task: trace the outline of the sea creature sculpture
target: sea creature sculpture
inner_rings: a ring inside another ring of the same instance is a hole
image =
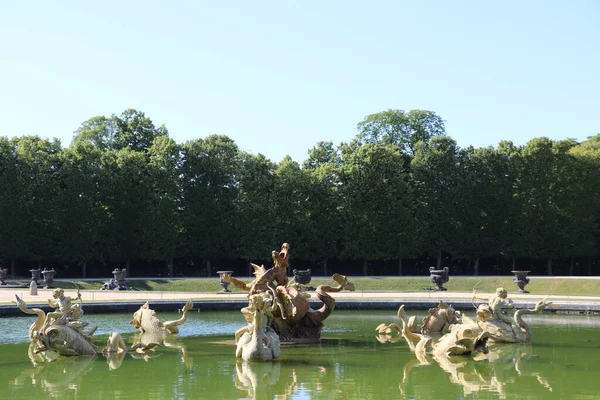
[[[273,303],[273,298],[262,294],[255,294],[250,296],[249,302],[249,306],[242,310],[249,324],[236,332],[235,336],[237,348],[236,349],[236,357],[241,358],[245,361],[267,361],[272,360],[280,356],[280,343],[278,334],[268,325],[270,313],[277,307]]]
[[[496,294],[488,299],[477,296],[473,292],[473,300],[478,299],[483,299],[488,300],[488,304],[482,304],[477,307],[477,323],[479,327],[487,332],[491,341],[496,342],[522,343],[531,341],[532,333],[531,329],[527,323],[523,320],[523,315],[532,314],[536,314],[552,304],[544,299],[538,301],[532,309],[521,309],[514,311],[512,317],[503,310],[504,307],[514,308],[513,302],[509,299],[507,301],[507,291],[501,287],[496,290]]]
[[[35,346],[35,354],[52,350],[63,356],[92,355],[98,354],[92,340],[95,327],[87,332],[82,331],[88,324],[79,320],[83,312],[81,304],[73,304],[73,298],[64,295],[63,289],[54,289],[53,294],[54,299],[49,300],[50,305],[60,310],[46,314],[43,310],[36,308],[29,309],[25,301],[15,295],[16,299],[15,303],[20,310],[27,314],[36,315],[36,319],[29,329],[29,338]],[[81,300],[80,293],[75,300]]]
[[[281,341],[294,341],[313,342],[319,340],[324,321],[331,313],[335,307],[335,299],[327,293],[338,292],[342,290],[355,290],[354,284],[348,281],[347,277],[339,274],[331,276],[338,286],[320,285],[315,291],[317,298],[323,302],[323,306],[316,310],[311,308],[309,301],[311,297],[303,285],[287,280],[286,271],[290,256],[290,245],[284,242],[280,252],[272,251],[274,266],[268,270],[261,266],[253,265],[256,277],[253,281],[247,284],[226,274],[223,278],[241,289],[249,292],[249,300],[255,293],[271,297],[270,307],[276,307],[271,313],[269,325],[279,336]]]
[[[423,318],[421,328],[417,327],[415,316],[408,318],[403,305],[399,307],[397,314],[401,320],[407,320],[408,329],[412,332],[428,335],[434,333],[447,332],[452,324],[460,323],[461,319],[461,314],[450,305],[440,301],[437,307],[429,308],[428,315]],[[384,324],[380,324],[376,329],[381,336],[380,341],[384,342],[389,341],[395,336],[394,333],[401,333],[402,329],[397,323],[392,323],[388,325]]]
[[[431,353],[436,356],[447,355],[469,355],[479,352],[487,354],[488,350],[487,343],[505,342],[524,343],[531,341],[531,330],[528,324],[523,321],[522,315],[538,313],[550,304],[544,299],[536,303],[533,309],[520,309],[515,311],[512,318],[503,311],[502,307],[513,307],[512,301],[508,300],[506,290],[498,288],[495,295],[488,299],[488,303],[481,305],[477,308],[477,319],[473,320],[463,314],[461,323],[450,325],[450,331],[437,340],[429,335],[415,333],[410,328],[410,322],[405,313],[399,313],[403,324],[401,332],[415,353],[424,353],[428,347],[431,347]],[[474,294],[473,299],[481,298]],[[412,342],[418,342],[415,346]]]
[[[140,330],[140,332],[160,333],[167,334],[176,334],[180,332],[178,326],[182,325],[187,319],[189,310],[193,308],[193,301],[190,299],[184,306],[182,309],[182,316],[177,320],[164,322],[164,323],[159,320],[154,310],[150,309],[149,303],[147,302],[143,305],[133,314],[133,318],[129,323]]]

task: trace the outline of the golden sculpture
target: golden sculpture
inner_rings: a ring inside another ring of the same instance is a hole
[[[461,318],[461,314],[455,310],[452,306],[440,301],[437,307],[428,309],[428,315],[423,318],[421,328],[417,326],[415,316],[408,318],[404,309],[404,305],[400,306],[397,313],[398,317],[402,320],[406,320],[409,331],[416,333],[421,333],[426,335],[434,333],[447,332],[452,324],[456,324],[460,322]],[[377,339],[381,342],[392,341],[396,334],[400,333],[402,329],[397,323],[392,323],[388,325],[384,324],[380,324],[376,329],[381,335]]]
[[[84,355],[93,355],[98,354],[91,338],[96,329],[94,328],[86,332],[82,331],[88,324],[79,320],[83,313],[80,292],[75,300],[80,300],[79,304],[73,304],[73,298],[64,295],[63,289],[53,289],[53,299],[49,300],[49,304],[59,310],[47,314],[42,310],[38,308],[29,309],[26,303],[16,295],[16,302],[14,302],[20,310],[27,314],[36,315],[36,319],[29,329],[29,337],[34,346],[36,353],[52,350],[61,355],[69,356]]]
[[[172,321],[162,322],[158,319],[154,310],[150,309],[149,303],[147,302],[143,305],[133,314],[133,318],[130,322],[130,324],[136,327],[142,332],[170,334],[175,334],[179,333],[178,326],[182,325],[187,319],[189,310],[193,308],[193,302],[190,298],[182,309],[182,316],[180,319]]]
[[[236,353],[240,358],[255,360],[273,359],[272,354],[278,354],[279,350],[274,349],[276,343],[273,339],[276,335],[280,341],[309,342],[319,341],[323,322],[331,313],[335,307],[335,300],[328,293],[344,290],[355,290],[354,285],[343,275],[335,274],[331,276],[338,286],[320,285],[315,291],[317,298],[323,302],[323,306],[316,310],[311,308],[309,300],[311,297],[304,286],[288,279],[286,272],[290,257],[290,244],[284,243],[279,252],[273,250],[272,255],[274,266],[268,270],[263,266],[252,264],[256,278],[248,284],[227,274],[223,275],[224,280],[232,283],[238,288],[249,292],[249,305],[241,310],[249,324],[236,333],[236,340],[238,347]]]
[[[423,357],[429,347],[431,350],[431,354],[435,356],[470,355],[479,352],[487,354],[488,350],[488,339],[490,343],[501,342],[508,342],[525,343],[530,341],[532,333],[528,324],[523,320],[522,316],[528,314],[534,314],[539,312],[549,305],[544,299],[540,301],[531,309],[522,309],[514,311],[512,318],[504,312],[504,308],[513,308],[513,302],[507,298],[507,291],[503,288],[498,288],[495,295],[489,298],[482,298],[473,293],[473,299],[482,299],[487,300],[487,304],[483,304],[477,307],[477,319],[474,320],[465,315],[456,323],[446,324],[447,319],[437,317],[449,314],[440,312],[450,308],[441,302],[437,309],[431,309],[429,314],[424,321],[431,322],[431,317],[436,315],[436,323],[431,326],[448,328],[449,332],[442,336],[437,340],[428,333],[419,333],[415,326],[415,317],[408,317],[404,310],[404,305],[399,308],[398,315],[402,322],[401,328],[396,324],[385,325],[381,324],[376,329],[380,333],[377,339],[381,342],[394,341],[392,334],[397,331],[408,343],[412,351],[419,357]]]

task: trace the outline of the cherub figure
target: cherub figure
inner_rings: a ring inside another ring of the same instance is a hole
[[[55,323],[66,324],[68,318],[76,321],[82,314],[82,310],[79,306],[73,305],[73,300],[81,300],[81,293],[78,291],[78,297],[74,299],[69,296],[64,296],[64,289],[58,288],[53,290],[53,299],[48,299],[48,304],[53,308],[57,309],[59,311],[49,312],[46,316],[46,321],[40,331],[44,332],[45,328],[52,322]]]
[[[482,304],[478,306],[477,311],[478,320],[479,319],[484,322],[488,319],[493,319],[502,321],[510,325],[514,323],[513,318],[504,312],[502,308],[514,308],[513,302],[511,299],[507,299],[507,292],[504,287],[497,288],[495,296],[488,298],[477,296],[474,290],[472,300],[478,299],[483,300],[487,300],[489,304]]]

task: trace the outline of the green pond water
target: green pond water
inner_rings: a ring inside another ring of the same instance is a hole
[[[475,360],[466,357],[436,360],[429,356],[419,362],[404,341],[382,343],[376,339],[375,327],[381,323],[399,322],[394,311],[337,311],[328,319],[319,345],[283,345],[280,360],[266,363],[244,363],[236,361],[233,333],[246,324],[240,312],[193,312],[177,337],[171,337],[151,354],[145,356],[129,353],[122,358],[107,359],[103,356],[61,358],[54,362],[37,365],[29,359],[27,331],[33,317],[0,317],[0,395],[2,399],[37,399],[50,398],[75,399],[364,399],[600,399],[600,382],[598,360],[600,353],[600,317],[573,315],[537,315],[526,318],[534,331],[531,345],[494,345],[485,360]],[[135,333],[129,323],[132,314],[86,314],[83,319],[98,327],[96,344],[101,348],[111,331],[121,332],[129,344],[135,341]],[[176,319],[178,315],[159,312],[161,320]]]

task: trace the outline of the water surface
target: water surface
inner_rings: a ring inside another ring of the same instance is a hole
[[[599,388],[596,365],[600,347],[598,332],[600,318],[591,316],[562,316],[546,314],[528,317],[534,334],[532,344],[495,346],[485,359],[460,358],[436,360],[430,356],[419,362],[404,341],[381,343],[376,339],[375,328],[380,323],[398,322],[394,311],[336,311],[327,321],[320,345],[284,345],[279,361],[264,363],[244,363],[236,361],[233,333],[246,324],[239,312],[193,312],[177,337],[171,337],[152,353],[147,355],[127,354],[123,358],[87,357],[62,358],[52,363],[37,364],[29,360],[27,330],[33,317],[0,318],[0,392],[3,398],[24,399],[56,397],[70,399],[250,399],[495,399],[502,398],[587,399],[598,398]],[[136,341],[134,328],[128,323],[132,314],[86,315],[84,320],[98,326],[96,344],[101,348],[111,330],[121,332],[129,344]],[[178,314],[159,312],[161,320],[176,319]]]

